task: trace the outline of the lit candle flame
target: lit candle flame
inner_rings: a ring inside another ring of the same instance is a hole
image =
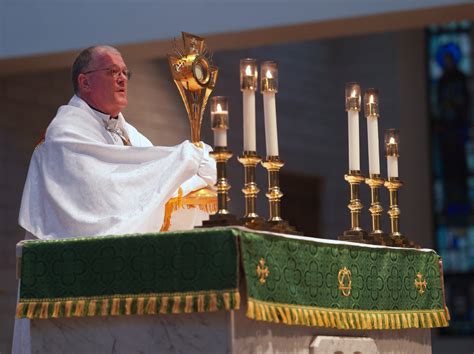
[[[251,67],[252,66],[248,65],[245,70],[246,77],[247,76],[252,76],[252,72]]]
[[[351,93],[351,98],[356,98],[357,94],[356,90],[353,90]]]
[[[221,106],[220,103],[218,103],[216,109],[216,113],[222,113],[223,111]]]
[[[267,79],[273,79],[273,78],[272,74],[270,70],[267,70],[266,75]]]
[[[375,102],[375,100],[374,95],[370,95],[369,98],[369,104],[374,104]]]
[[[396,145],[396,141],[394,137],[390,137],[389,142],[390,145]]]

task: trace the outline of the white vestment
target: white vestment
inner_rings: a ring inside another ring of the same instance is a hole
[[[201,150],[188,141],[173,147],[155,147],[120,115],[114,122],[131,142],[132,146],[123,146],[122,139],[113,131],[116,127],[109,127],[111,119],[106,115],[93,110],[81,99],[74,96],[68,105],[60,107],[56,116],[47,129],[44,141],[34,151],[24,189],[19,218],[20,225],[38,238],[47,239],[132,233],[158,232],[163,221],[165,203],[173,196],[181,185],[187,192],[215,183],[215,161],[209,157],[209,146]]]
[[[116,120],[94,110],[75,95],[66,106],[61,106],[48,128],[43,142],[36,147],[31,160],[20,209],[19,224],[28,232],[41,239],[54,239],[81,236],[99,236],[116,234],[158,232],[162,226],[166,202],[177,193],[180,185],[184,195],[192,191],[216,183],[215,161],[209,157],[210,148],[206,145],[201,150],[188,141],[174,147],[156,147],[125,120],[121,113]],[[29,320],[16,320],[12,353],[30,353]],[[123,146],[127,140],[133,146]]]

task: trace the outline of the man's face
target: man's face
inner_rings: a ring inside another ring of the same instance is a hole
[[[112,51],[104,51],[96,53],[94,59],[88,69],[86,74],[80,74],[79,77],[80,92],[81,96],[88,104],[101,111],[114,117],[128,104],[127,93],[127,88],[128,80],[124,72],[127,68],[120,54]]]

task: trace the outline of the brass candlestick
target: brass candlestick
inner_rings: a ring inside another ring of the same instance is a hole
[[[228,192],[232,186],[228,183],[226,167],[227,162],[232,156],[232,152],[226,149],[228,147],[215,147],[215,151],[209,153],[216,160],[217,174],[217,181],[216,185],[217,191],[218,211],[214,214],[210,216],[209,220],[203,222],[203,227],[223,226],[234,225],[238,224],[236,217],[228,211],[228,200],[229,202]]]
[[[299,234],[294,227],[290,226],[289,223],[281,218],[281,214],[280,201],[283,194],[280,189],[279,182],[279,170],[284,166],[284,162],[277,156],[268,156],[266,160],[261,163],[268,172],[268,191],[266,195],[269,201],[269,211],[270,215],[267,224],[267,229],[281,233],[288,233]]]
[[[370,186],[371,192],[371,206],[369,210],[371,214],[372,222],[372,232],[369,233],[368,238],[369,242],[374,244],[385,245],[391,245],[390,239],[386,236],[388,235],[381,230],[380,222],[380,218],[382,214],[383,210],[379,198],[379,188],[384,185],[384,180],[377,174],[371,174],[370,177],[365,180],[365,183]]]
[[[244,166],[245,180],[244,188],[242,190],[245,196],[245,214],[241,221],[245,226],[252,228],[258,228],[265,220],[259,216],[256,211],[256,199],[259,192],[259,189],[256,182],[256,166],[262,159],[257,155],[255,151],[244,151],[242,156],[238,157],[238,161]]]
[[[360,214],[363,206],[359,198],[359,185],[365,180],[364,176],[360,174],[360,171],[349,171],[349,174],[344,175],[344,179],[349,183],[350,187],[350,201],[348,207],[350,211],[351,219],[351,229],[344,231],[343,235],[338,237],[339,240],[364,243],[367,243],[367,232],[363,230],[360,226]]]
[[[403,184],[398,177],[390,177],[384,184],[389,191],[390,199],[390,208],[387,213],[389,214],[391,223],[391,232],[389,236],[392,240],[394,246],[402,247],[406,247],[408,244],[407,239],[400,233],[399,228],[399,219],[401,211],[398,205],[398,190]]]

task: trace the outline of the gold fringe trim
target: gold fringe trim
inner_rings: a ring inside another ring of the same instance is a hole
[[[120,296],[108,298],[49,299],[44,301],[34,299],[17,303],[16,318],[43,319],[52,318],[121,315],[168,314],[217,311],[222,309],[229,310],[240,308],[240,295],[237,290],[225,291],[198,293],[191,293],[143,296]],[[260,315],[265,321],[277,317],[276,309],[262,303],[259,308]],[[293,314],[295,321],[304,315],[300,309]]]
[[[308,307],[295,305],[270,303],[249,298],[247,309],[247,317],[257,320],[292,325],[302,325],[318,327],[344,329],[359,329],[376,330],[418,328],[427,328],[444,327],[448,326],[448,321],[445,309],[431,310],[397,311],[371,311],[343,309],[326,309],[314,307]]]
[[[217,202],[217,198],[213,198],[209,201],[203,204],[193,203],[186,203],[183,201],[187,198],[183,198],[183,191],[181,187],[179,187],[178,192],[178,197],[170,198],[165,205],[165,211],[163,223],[160,232],[168,231],[171,226],[171,220],[173,212],[182,209],[192,209],[196,208],[209,214],[214,214],[218,211]]]

